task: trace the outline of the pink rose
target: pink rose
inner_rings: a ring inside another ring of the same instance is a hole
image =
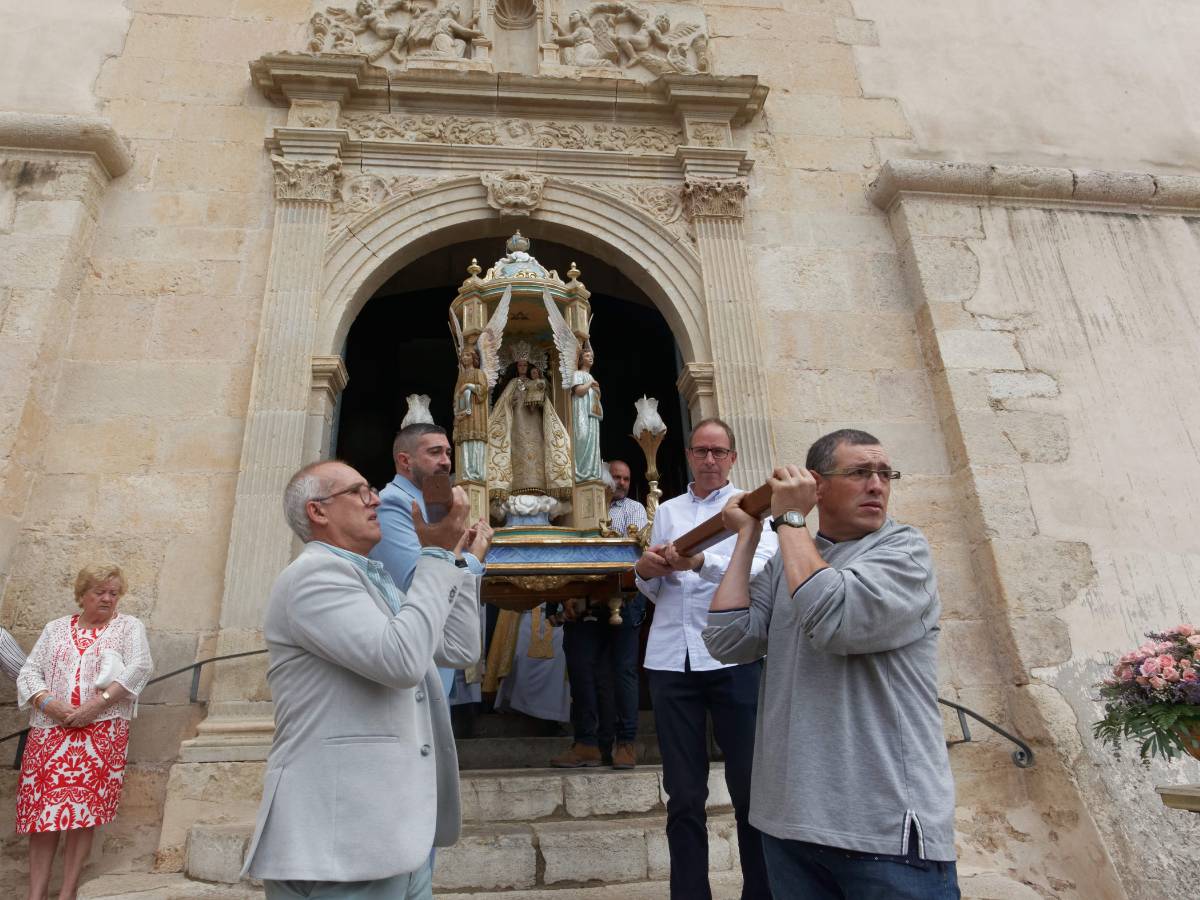
[[[1130,666],[1125,666],[1120,668],[1118,672],[1116,673],[1121,682],[1129,682],[1133,680],[1134,676],[1134,669]]]
[[[1193,669],[1186,669],[1181,676],[1181,681],[1184,683],[1197,683],[1200,679],[1200,675]]]
[[[1172,667],[1163,671],[1163,677],[1166,681],[1174,683],[1179,681],[1181,676],[1178,670]]]
[[[1139,685],[1145,687],[1148,683],[1148,678],[1144,676],[1135,676],[1135,682]]]
[[[1178,663],[1180,667],[1184,669],[1191,669],[1193,664],[1191,659],[1184,657]]]
[[[1175,667],[1176,663],[1174,656],[1165,654],[1158,657],[1158,661],[1161,668]]]
[[[1119,664],[1131,664],[1140,661],[1142,657],[1137,651],[1132,651],[1122,655],[1119,660]]]
[[[1166,682],[1163,678],[1156,676],[1152,676],[1148,679],[1151,687],[1155,690],[1163,690],[1166,686]]]
[[[1147,643],[1139,647],[1136,652],[1143,657],[1156,655],[1157,653],[1155,645]]]
[[[1180,624],[1173,632],[1185,637],[1193,635],[1196,633],[1195,627],[1189,624]]]
[[[1155,652],[1158,654],[1164,654],[1169,652],[1174,649],[1175,645],[1174,641],[1165,641],[1155,644]]]
[[[1192,646],[1196,647],[1200,647],[1200,635],[1192,634],[1186,638],[1187,643]]]
[[[1161,664],[1157,657],[1149,657],[1141,665],[1139,670],[1142,675],[1148,677],[1157,674],[1161,669]]]

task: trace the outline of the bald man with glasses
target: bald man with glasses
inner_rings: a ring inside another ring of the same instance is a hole
[[[662,504],[655,515],[649,546],[635,567],[639,590],[655,604],[644,664],[653,705],[667,798],[667,837],[671,864],[670,883],[672,900],[709,900],[706,814],[709,767],[706,718],[711,715],[714,736],[725,757],[725,777],[735,814],[743,880],[742,898],[770,898],[759,833],[749,823],[750,783],[761,660],[755,659],[729,665],[712,658],[702,640],[711,600],[730,562],[734,544],[733,536],[694,556],[679,555],[671,542],[721,511],[727,500],[741,492],[728,478],[737,458],[734,432],[725,422],[711,417],[695,425],[686,454],[694,478],[685,493]],[[778,547],[774,533],[761,534],[751,567],[763,569]]]

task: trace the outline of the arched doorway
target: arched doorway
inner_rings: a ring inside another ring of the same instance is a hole
[[[457,372],[447,321],[447,311],[473,257],[485,269],[504,252],[503,239],[479,238],[433,250],[403,267],[380,286],[358,314],[347,336],[344,353],[349,382],[339,401],[334,444],[337,455],[351,463],[377,487],[387,483],[394,474],[389,447],[407,409],[405,397],[414,393],[430,395],[433,418],[449,430],[451,395]],[[657,457],[665,497],[681,492],[687,479],[682,448],[689,418],[676,386],[682,360],[670,327],[644,291],[615,268],[586,253],[557,242],[538,239],[530,250],[545,266],[564,272],[575,262],[592,295],[592,340],[597,352],[595,374],[604,390],[605,418],[600,432],[603,459],[625,459],[632,469],[634,497],[645,493],[645,458],[630,436],[635,415],[633,402],[644,394],[659,398],[659,409],[669,430]]]

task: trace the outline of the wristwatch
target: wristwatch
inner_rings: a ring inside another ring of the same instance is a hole
[[[797,527],[801,528],[805,527],[805,517],[799,510],[788,510],[782,516],[778,516],[772,519],[771,526],[772,530],[778,532],[781,526]]]

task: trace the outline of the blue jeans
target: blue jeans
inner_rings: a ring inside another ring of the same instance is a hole
[[[774,900],[960,900],[955,863],[926,860],[917,857],[915,834],[910,837],[910,853],[905,856],[865,853],[830,846],[778,838],[762,833],[762,847]]]
[[[352,882],[286,881],[263,880],[266,900],[432,900],[431,868],[428,863],[416,871],[374,881]]]

